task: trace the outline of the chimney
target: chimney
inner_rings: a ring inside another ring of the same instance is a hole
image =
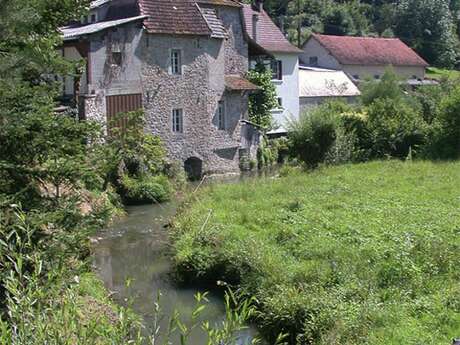
[[[255,42],[257,42],[258,24],[259,18],[259,14],[255,13],[254,13],[252,17],[252,37]]]
[[[252,6],[255,11],[260,12],[263,10],[263,0],[254,0],[254,1]]]

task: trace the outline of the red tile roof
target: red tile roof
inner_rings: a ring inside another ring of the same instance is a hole
[[[170,34],[206,35],[207,36],[211,35],[211,31],[199,9],[195,1],[191,0],[139,0],[141,14],[150,17],[143,23],[149,33]]]
[[[226,75],[225,78],[225,85],[228,90],[239,91],[252,90],[256,90],[260,88],[243,77],[236,75]]]
[[[273,22],[267,13],[263,10],[260,12],[254,10],[251,5],[243,5],[244,24],[246,33],[249,38],[254,42],[253,31],[253,17],[256,13],[259,17],[257,31],[257,36],[255,40],[255,43],[270,53],[299,53],[303,52],[288,41],[280,30]]]
[[[400,40],[396,38],[381,38],[361,37],[339,36],[313,34],[311,39],[315,39],[333,56],[337,59],[339,63],[346,65],[383,65],[406,66],[428,66],[427,62]]]

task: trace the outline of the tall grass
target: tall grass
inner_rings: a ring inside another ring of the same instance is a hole
[[[174,245],[176,268],[183,279],[212,283],[222,280],[232,283],[257,300],[259,313],[255,320],[268,337],[288,332],[290,344],[446,344],[460,334],[460,212],[460,163],[399,162],[389,161],[327,168],[310,173],[297,173],[281,178],[247,182],[237,185],[211,186],[197,195],[183,207],[174,225]]]

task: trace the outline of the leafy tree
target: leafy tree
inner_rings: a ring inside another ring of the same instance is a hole
[[[248,71],[247,79],[256,85],[261,89],[249,96],[249,117],[250,121],[268,130],[272,125],[272,116],[271,111],[278,105],[277,100],[276,88],[272,82],[272,75],[270,70],[263,65],[259,63],[254,70]]]
[[[338,35],[340,36],[353,34],[355,30],[353,19],[346,6],[344,5],[337,5],[326,17],[324,21],[324,33],[332,35]]]
[[[452,15],[449,9],[449,2],[446,0],[403,0],[398,7],[397,18],[395,30],[396,35],[402,39],[411,46],[424,58],[430,63],[439,66],[451,68],[455,63],[458,56],[458,39],[455,34],[455,27]]]
[[[380,99],[391,99],[399,101],[403,99],[404,95],[404,85],[401,83],[399,78],[391,67],[386,69],[386,70],[381,79],[377,81],[375,80],[368,80],[364,82],[361,86],[361,90],[362,94],[361,99],[362,103],[366,106],[372,104],[375,100]]]
[[[440,104],[440,109],[434,121],[430,140],[430,144],[427,150],[430,158],[439,159],[456,159],[460,158],[460,88],[456,87],[449,95],[443,98]]]

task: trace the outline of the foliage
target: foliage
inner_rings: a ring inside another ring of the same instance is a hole
[[[302,114],[298,121],[292,121],[290,125],[289,144],[292,156],[298,158],[310,168],[314,168],[325,159],[326,154],[334,143],[336,136],[337,116],[332,110],[332,104],[327,104],[318,107],[310,112]]]
[[[255,69],[249,71],[247,75],[248,80],[256,85],[261,89],[249,96],[249,118],[251,122],[265,129],[270,129],[272,125],[272,116],[271,111],[278,106],[275,86],[272,84],[272,75],[269,69],[267,69],[262,64],[258,64]]]
[[[426,71],[426,75],[428,79],[429,78],[437,80],[442,81],[445,79],[459,79],[460,77],[460,72],[456,70],[443,69],[434,67],[428,67]]]
[[[172,187],[168,179],[165,175],[149,176],[145,176],[138,178],[133,178],[126,175],[121,176],[121,192],[124,202],[128,204],[160,203],[170,199],[172,192]]]
[[[145,117],[142,111],[118,114],[109,126],[109,138],[106,144],[100,145],[93,164],[99,167],[99,172],[104,178],[104,186],[114,185],[124,201],[128,203],[144,203],[161,202],[169,199],[172,192],[172,186],[168,180],[167,176],[177,180],[176,186],[180,186],[182,176],[179,170],[166,162],[166,152],[160,138],[145,132]]]
[[[434,120],[432,129],[430,135],[430,145],[426,150],[429,157],[441,159],[456,159],[460,158],[460,88],[456,87],[449,95],[442,99],[438,115]]]
[[[50,185],[54,187],[54,191],[48,191],[48,195],[58,198],[62,195],[61,189],[65,187],[68,191],[78,187],[81,182],[85,186],[91,186],[97,183],[98,176],[95,170],[89,166],[87,158],[91,150],[88,146],[87,141],[98,136],[98,128],[92,122],[80,122],[68,116],[53,114],[51,110],[45,106],[35,109],[11,112],[7,110],[12,104],[7,104],[10,99],[2,98],[1,104],[0,121],[2,125],[0,129],[0,178],[3,182],[0,187],[0,193],[14,194],[19,193],[14,197],[29,205],[31,195],[36,194],[38,189],[49,189]],[[35,104],[32,100],[29,106],[33,107]]]
[[[278,162],[278,150],[276,146],[272,145],[272,142],[267,139],[266,137],[262,137],[262,138],[257,151],[257,165],[260,170],[265,167],[270,166]]]
[[[300,47],[308,38],[312,32],[341,35],[389,37],[398,37],[415,50],[432,65],[447,67],[452,67],[458,58],[458,39],[455,32],[459,30],[457,17],[458,13],[458,1],[436,0],[406,0],[398,2],[393,0],[385,0],[377,1],[365,0],[361,1],[351,0],[338,2],[331,0],[307,0],[285,1],[270,0],[264,2],[264,7],[276,24],[283,29],[292,43]],[[245,1],[250,4],[250,0]]]
[[[368,106],[373,102],[378,99],[391,99],[397,101],[403,100],[404,96],[405,86],[401,83],[399,78],[394,71],[392,67],[387,68],[379,81],[371,80],[365,80],[364,82],[360,87],[362,95],[361,96],[361,101],[363,105]]]
[[[371,104],[368,108],[368,119],[367,124],[372,142],[372,157],[381,157],[388,156],[400,158],[406,158],[410,150],[415,150],[425,143],[426,130],[421,116],[404,102],[399,102],[388,98],[386,99],[378,99]]]
[[[182,317],[189,316],[176,310],[170,317],[167,329],[160,329],[156,323],[151,334],[146,334],[139,320],[128,308],[115,306],[108,296],[108,292],[104,288],[102,282],[91,273],[87,273],[89,267],[84,259],[89,252],[87,237],[89,230],[87,226],[93,224],[89,216],[86,220],[80,218],[79,228],[72,228],[77,222],[71,221],[67,230],[62,222],[66,217],[55,217],[56,224],[50,224],[52,214],[25,213],[17,206],[8,206],[0,208],[0,343],[5,344],[29,345],[40,344],[95,344],[131,344],[160,343],[166,345],[177,337],[181,339],[181,344],[186,345],[191,331],[200,326],[204,331],[203,344],[232,344],[237,332],[246,328],[245,324],[255,315],[254,300],[229,290],[225,295],[226,317],[217,327],[200,318],[206,307],[206,294],[196,294],[197,305],[191,312],[191,325],[182,321]],[[158,301],[155,316],[156,321],[165,318]]]
[[[233,282],[245,293],[256,298],[259,312],[256,321],[266,335],[273,336],[280,332],[288,334],[287,340],[292,344],[423,344],[449,343],[460,327],[458,244],[460,240],[458,209],[458,185],[451,183],[460,179],[460,163],[399,162],[393,161],[341,166],[318,170],[309,174],[291,171],[286,178],[249,181],[236,185],[211,186],[197,194],[184,206],[174,225],[175,264],[179,272],[191,271],[189,278],[212,283],[218,280]]]
[[[395,31],[396,35],[415,49],[424,58],[429,62],[437,66],[452,68],[454,65],[458,56],[458,48],[459,42],[455,32],[455,28],[452,14],[449,8],[449,1],[445,0],[404,0],[398,5],[397,20]]]

